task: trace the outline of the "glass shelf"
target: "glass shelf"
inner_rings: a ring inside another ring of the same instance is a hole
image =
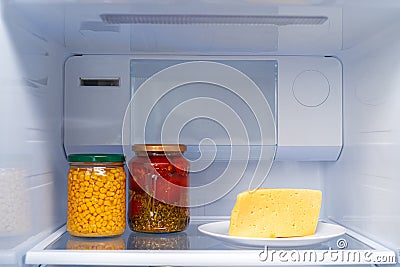
[[[123,235],[111,238],[79,238],[70,236],[63,227],[37,245],[26,254],[26,264],[71,265],[81,265],[148,266],[168,265],[173,266],[237,266],[276,265],[276,263],[270,263],[260,260],[260,253],[265,249],[261,248],[239,247],[224,243],[201,233],[197,229],[199,225],[210,222],[230,219],[225,217],[204,219],[194,217],[187,230],[183,232],[167,234],[146,234],[134,232],[127,229]],[[395,259],[394,252],[348,230],[345,235],[317,245],[306,247],[284,248],[276,248],[277,251],[283,251],[301,253],[306,251],[322,255],[325,251],[337,252],[350,252],[353,258],[353,252],[366,253],[373,255],[382,255]],[[342,250],[338,244],[339,239],[345,242],[346,246]],[[325,265],[318,262],[307,262],[307,265]],[[329,265],[343,265],[343,262],[330,262]],[[360,260],[350,264],[364,264],[367,262]]]

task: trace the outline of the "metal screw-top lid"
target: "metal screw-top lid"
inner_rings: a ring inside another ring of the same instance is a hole
[[[133,145],[132,150],[135,152],[183,152],[187,149],[186,145],[180,144],[137,144]]]
[[[69,162],[124,162],[126,157],[122,154],[72,154],[67,156],[69,157],[67,158]]]

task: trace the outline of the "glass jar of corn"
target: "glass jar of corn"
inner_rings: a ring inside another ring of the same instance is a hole
[[[68,176],[68,202],[67,229],[70,234],[74,236],[89,237],[97,237],[114,236],[122,234],[125,230],[126,212],[126,195],[125,191],[126,179],[126,174],[124,168],[125,156],[118,154],[72,154],[67,157],[70,164]]]

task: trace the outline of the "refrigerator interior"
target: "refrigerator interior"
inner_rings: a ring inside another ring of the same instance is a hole
[[[74,56],[112,55],[136,58],[156,57],[222,59],[233,57],[243,57],[250,59],[292,56],[318,57],[334,57],[342,66],[342,149],[337,160],[300,160],[284,158],[275,160],[262,187],[285,187],[318,189],[323,191],[323,203],[320,218],[341,224],[360,236],[396,251],[400,250],[400,215],[398,207],[400,197],[397,191],[400,181],[397,177],[400,128],[398,121],[400,98],[399,87],[400,55],[399,19],[400,4],[395,1],[283,1],[184,1],[166,1],[162,3],[155,1],[47,1],[10,0],[1,2],[0,37],[1,78],[0,117],[0,180],[1,184],[0,220],[0,263],[23,265],[25,253],[35,245],[45,239],[66,222],[67,182],[67,169],[64,123],[65,118],[65,64]],[[291,20],[285,26],[273,21],[263,25],[213,24],[131,24],[132,17],[116,16],[117,23],[108,23],[101,19],[100,14],[174,15],[179,14],[216,15],[220,17],[232,15],[249,15],[294,16],[301,19],[306,15],[327,18],[324,24],[311,25]],[[222,198],[212,203],[191,209],[192,215],[200,217],[229,216],[237,194],[248,188],[249,178],[245,174],[236,187]],[[96,147],[99,152],[120,152],[121,148],[117,145]],[[215,162],[213,171],[223,168],[227,161]],[[197,174],[196,179],[212,174],[205,172]],[[249,160],[250,167],[257,164],[257,160]]]

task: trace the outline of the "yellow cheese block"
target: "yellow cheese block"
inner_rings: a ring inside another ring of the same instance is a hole
[[[314,234],[317,226],[322,199],[322,192],[318,190],[302,189],[281,189],[277,188],[273,189],[261,188],[254,191],[244,191],[237,196],[237,200],[231,214],[229,234],[233,236],[254,237],[272,238],[277,237],[288,237],[305,236]]]

